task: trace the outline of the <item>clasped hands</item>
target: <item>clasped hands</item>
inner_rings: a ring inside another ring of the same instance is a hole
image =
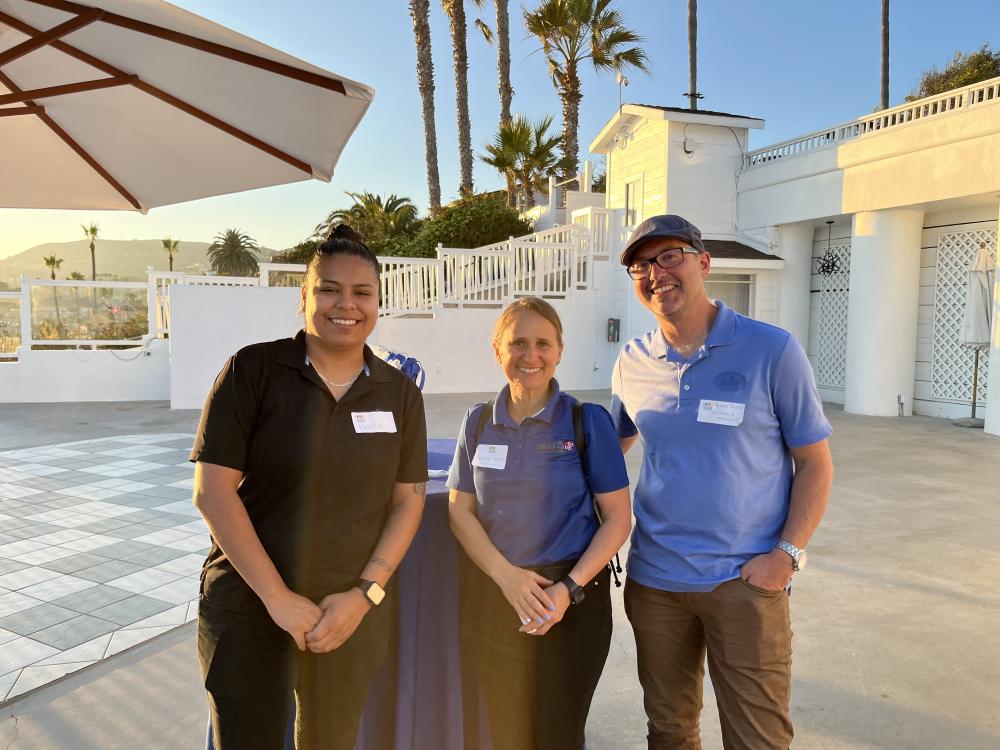
[[[552,581],[539,574],[529,570],[510,565],[503,570],[495,579],[503,594],[516,613],[520,624],[519,631],[526,634],[539,636],[544,635],[563,618],[570,603],[569,591],[563,583]]]
[[[300,651],[308,650],[315,653],[327,653],[341,646],[354,632],[372,605],[359,589],[353,587],[347,591],[329,595],[323,598],[318,605],[307,598],[287,589],[266,604],[269,614],[276,624],[291,635]]]

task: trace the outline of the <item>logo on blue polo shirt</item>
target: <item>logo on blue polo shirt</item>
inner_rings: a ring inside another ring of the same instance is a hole
[[[737,372],[731,371],[727,371],[718,374],[714,379],[714,385],[718,388],[723,391],[733,392],[742,390],[746,388],[748,384],[747,378],[743,375]]]
[[[575,450],[575,441],[563,440],[554,441],[539,443],[537,449],[539,453],[552,453],[567,452]]]

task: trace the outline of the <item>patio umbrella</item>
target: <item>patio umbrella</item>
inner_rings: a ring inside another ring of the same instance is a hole
[[[985,243],[982,243],[968,270],[966,302],[960,341],[961,345],[974,349],[974,358],[971,418],[956,420],[955,424],[968,427],[983,427],[983,420],[976,417],[976,404],[977,398],[980,350],[989,347],[992,328],[992,311],[995,270],[996,264]]]
[[[315,178],[330,181],[339,156],[373,99],[371,88],[302,61],[161,0],[95,0],[90,4],[53,0],[0,0],[0,207],[145,210],[172,203]]]

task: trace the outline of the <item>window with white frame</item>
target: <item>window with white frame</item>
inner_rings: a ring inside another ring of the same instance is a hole
[[[641,213],[642,209],[642,177],[625,182],[624,206],[625,212],[625,225],[631,227],[636,226],[642,219]]]
[[[733,274],[711,273],[706,277],[704,285],[708,298],[720,300],[736,312],[748,316],[753,316],[753,292],[754,274]]]

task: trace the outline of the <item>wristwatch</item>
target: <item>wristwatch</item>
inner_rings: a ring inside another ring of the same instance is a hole
[[[372,580],[360,579],[355,586],[360,589],[365,596],[372,605],[377,606],[382,602],[385,597],[385,591],[380,584]]]
[[[787,554],[792,558],[792,565],[793,571],[800,571],[807,565],[807,555],[805,549],[800,549],[786,540],[782,539],[775,544],[774,549],[778,549]]]
[[[568,574],[560,581],[565,585],[569,592],[571,602],[574,606],[579,604],[585,599],[585,589],[577,584]]]

